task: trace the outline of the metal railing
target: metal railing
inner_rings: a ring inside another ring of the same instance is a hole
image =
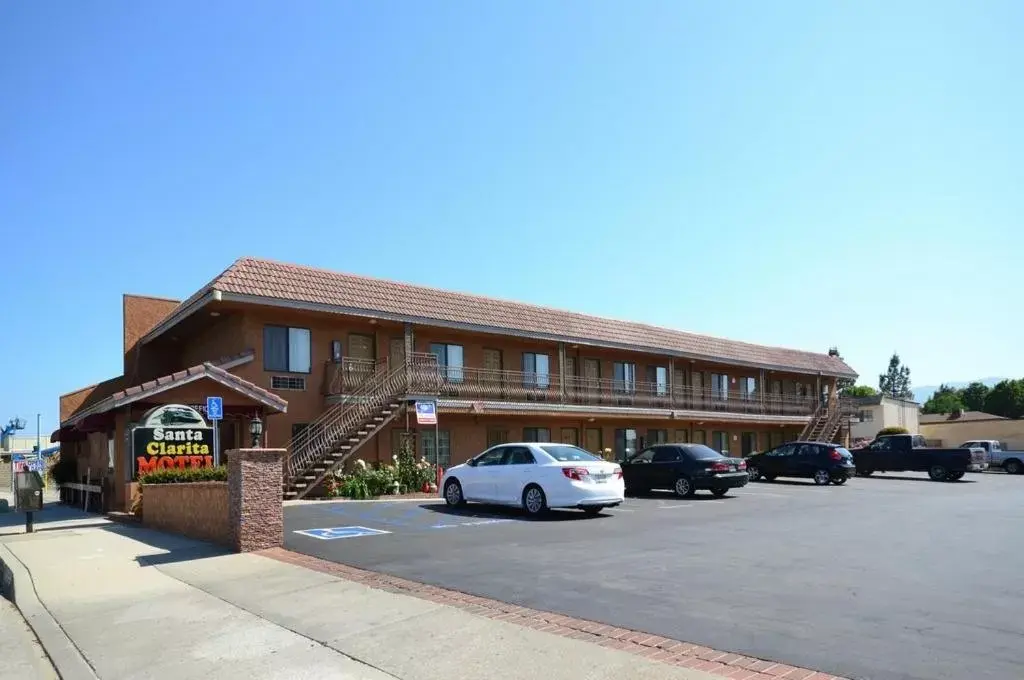
[[[433,354],[413,354],[411,365],[409,392],[455,399],[605,406],[617,406],[775,415],[807,416],[813,414],[818,404],[814,398],[791,395],[748,393],[737,390],[720,391],[681,386],[671,389],[664,383],[619,379],[567,377],[563,383],[558,374],[455,366],[440,366]]]
[[[365,382],[374,376],[388,370],[388,358],[372,360],[350,358],[346,357],[339,362],[331,361],[325,362],[323,386],[322,390],[325,395],[342,394],[350,394],[358,391]]]
[[[353,392],[345,395],[340,402],[332,405],[322,415],[293,438],[287,447],[288,455],[285,466],[285,476],[287,480],[292,480],[326,458],[327,454],[346,438],[351,437],[391,400],[405,393],[407,385],[406,366],[402,365],[388,369],[386,359],[383,363],[375,362],[375,369],[367,375]]]

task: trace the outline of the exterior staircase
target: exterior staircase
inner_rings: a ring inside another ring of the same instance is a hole
[[[382,360],[361,384],[355,388],[338,403],[332,405],[315,421],[289,443],[283,483],[283,498],[287,500],[303,498],[319,485],[328,475],[341,466],[364,445],[373,439],[380,430],[406,410],[404,399],[407,391],[408,375],[405,365],[390,367]]]
[[[832,442],[839,432],[845,411],[842,404],[826,404],[821,405],[814,413],[810,421],[801,433],[799,441],[825,442]]]

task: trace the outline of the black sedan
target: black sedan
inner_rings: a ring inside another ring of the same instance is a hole
[[[698,444],[663,444],[649,447],[632,456],[621,464],[627,493],[640,493],[655,489],[671,489],[681,498],[692,497],[697,490],[709,490],[716,496],[724,496],[730,489],[745,486],[748,481],[745,460],[726,457],[706,446]]]
[[[813,479],[816,485],[843,484],[856,473],[853,457],[848,450],[835,444],[822,442],[790,442],[765,452],[754,454],[747,458],[747,468],[751,479],[756,481],[761,478],[771,481],[778,477],[796,477]]]

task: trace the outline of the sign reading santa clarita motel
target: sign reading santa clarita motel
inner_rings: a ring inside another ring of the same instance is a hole
[[[139,425],[132,430],[132,446],[135,476],[164,469],[213,466],[213,432],[199,412],[188,406],[177,404],[158,406],[147,413]]]

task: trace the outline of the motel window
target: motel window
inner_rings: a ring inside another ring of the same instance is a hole
[[[719,431],[714,431],[712,434],[712,441],[711,448],[718,451],[724,455],[728,455],[729,451],[729,435],[727,432]]]
[[[311,334],[309,329],[268,325],[264,327],[264,342],[263,349],[264,371],[279,371],[297,373],[311,373]]]
[[[621,461],[625,460],[637,452],[638,444],[638,436],[635,428],[615,429],[615,446],[614,451],[615,459]]]
[[[438,364],[441,369],[442,374],[448,382],[455,383],[461,383],[464,379],[464,351],[462,345],[437,343],[430,343],[430,351],[437,359]]]
[[[784,437],[783,436],[783,432],[779,431],[772,431],[769,436],[769,447],[772,449],[782,445]]]
[[[861,422],[873,422],[873,411],[868,409],[860,411],[858,415]]]
[[[524,387],[547,388],[550,386],[550,357],[546,354],[524,352],[522,356],[523,383]]]
[[[706,445],[706,434],[705,430],[694,430],[693,435],[693,442],[691,443]]]
[[[744,377],[740,379],[740,389],[742,398],[746,400],[752,400],[756,398],[757,390],[757,379],[753,377]]]
[[[685,443],[689,442],[689,438],[688,433],[686,429],[675,429],[673,437],[673,443]]]
[[[630,394],[634,393],[636,388],[636,368],[635,364],[626,362],[614,362],[613,367],[613,388],[615,392]]]
[[[652,393],[658,396],[668,396],[668,368],[661,366],[648,366],[647,371],[647,379],[651,384],[650,388]]]
[[[551,442],[550,432],[549,428],[535,427],[527,427],[523,429],[523,440],[527,442]]]
[[[724,401],[728,399],[728,391],[729,377],[725,374],[713,374],[711,376],[711,388],[712,398],[715,399]]]
[[[647,446],[651,446],[659,444],[664,444],[668,443],[668,431],[665,429],[656,429],[652,428],[648,430],[646,444]]]
[[[758,435],[754,432],[744,432],[741,436],[741,456],[746,457],[758,450]]]
[[[507,443],[509,442],[509,432],[507,429],[497,428],[490,428],[487,432],[487,449],[497,445]]]
[[[422,430],[419,434],[419,452],[421,457],[425,458],[428,462],[436,464],[445,469],[449,468],[451,458],[450,439],[450,432],[446,430]]]

